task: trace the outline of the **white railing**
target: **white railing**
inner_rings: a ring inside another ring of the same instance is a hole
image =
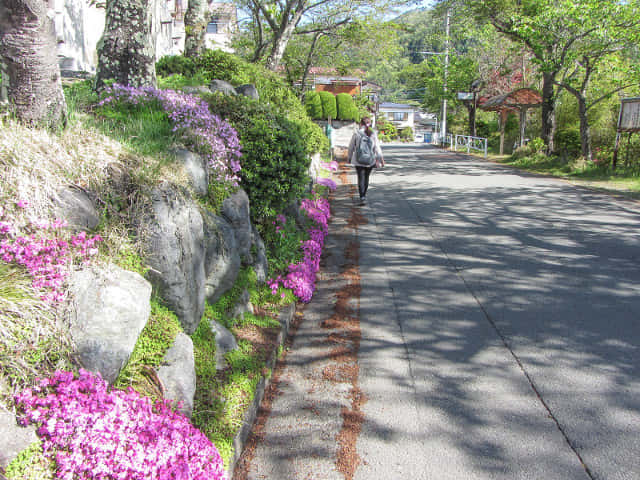
[[[458,151],[458,147],[465,149],[468,154],[472,150],[482,151],[486,159],[487,155],[487,138],[480,137],[476,137],[464,135],[455,134],[455,140],[452,144],[454,151]]]

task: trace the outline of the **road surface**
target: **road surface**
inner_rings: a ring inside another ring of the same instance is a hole
[[[353,187],[337,199],[338,216],[352,218],[338,225],[332,245],[341,251],[349,240],[358,244],[356,277],[338,282],[346,269],[343,255],[334,263],[328,255],[327,284],[319,283],[318,296],[307,308],[299,342],[306,354],[297,356],[295,341],[281,387],[252,460],[249,478],[377,479],[632,480],[640,478],[640,205],[572,186],[563,181],[521,173],[502,166],[417,144],[384,147],[388,167],[372,176],[367,206],[358,208]],[[342,383],[327,384],[321,373],[332,359],[322,341],[322,320],[334,315],[346,283],[359,283],[348,302],[352,312],[345,316],[359,323],[356,342],[357,375]],[[349,451],[344,435],[355,420]],[[354,463],[345,470],[339,459]]]

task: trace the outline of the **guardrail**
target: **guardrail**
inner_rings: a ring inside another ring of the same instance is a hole
[[[487,138],[480,137],[476,137],[456,134],[455,139],[452,143],[453,150],[458,152],[458,146],[466,149],[467,154],[472,150],[483,151],[485,159],[487,156],[488,141]]]

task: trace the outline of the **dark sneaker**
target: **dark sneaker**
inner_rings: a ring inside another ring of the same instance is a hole
[[[366,205],[366,198],[364,197],[360,197],[360,205]]]

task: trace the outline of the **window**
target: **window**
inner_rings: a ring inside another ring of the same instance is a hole
[[[408,119],[408,113],[406,112],[393,112],[393,121],[401,122],[402,121],[407,121]]]
[[[218,33],[219,19],[215,17],[210,20],[207,26],[207,34],[216,34]]]

